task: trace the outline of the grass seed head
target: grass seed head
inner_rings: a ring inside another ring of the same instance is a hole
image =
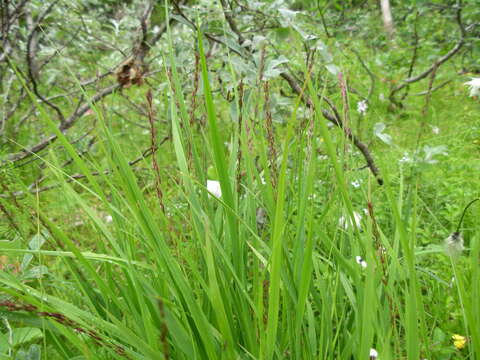
[[[445,239],[445,250],[448,255],[452,257],[458,257],[463,252],[464,248],[464,242],[462,234],[459,232],[453,232],[450,236]]]

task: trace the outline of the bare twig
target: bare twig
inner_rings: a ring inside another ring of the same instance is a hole
[[[147,33],[148,28],[148,24],[151,14],[153,10],[153,3],[149,2],[140,20],[141,33],[141,37],[136,50],[136,55],[139,59],[142,64],[144,63],[144,59],[150,47],[147,40],[148,32]]]
[[[395,99],[395,94],[410,84],[417,82],[425,78],[443,64],[459,52],[459,51],[463,46],[465,42],[466,31],[463,25],[461,15],[462,7],[458,3],[456,13],[456,21],[459,28],[460,33],[460,37],[455,46],[446,54],[442,57],[438,59],[427,69],[421,73],[417,75],[403,80],[402,83],[395,87],[391,92],[389,97],[392,103],[396,104],[397,102]]]
[[[420,92],[415,94],[411,94],[411,96],[422,96],[433,93],[435,91],[443,87],[453,81],[453,79],[449,79],[438,85],[436,87],[430,88],[428,90]]]
[[[323,117],[342,129],[346,137],[352,141],[362,154],[367,162],[368,167],[376,178],[378,183],[382,186],[383,180],[380,176],[379,171],[367,146],[362,142],[352,133],[351,129],[344,125],[336,109],[328,99],[329,106],[334,109],[334,114],[325,109],[321,109]],[[310,108],[314,108],[313,101],[302,92],[302,88],[298,82],[288,73],[282,73],[281,77],[285,79],[289,84],[292,91],[301,97],[302,101]],[[321,98],[325,101],[328,98]]]
[[[58,184],[54,184],[39,188],[35,188],[34,186],[30,185],[29,187],[30,193],[35,194],[40,193],[51,190],[57,188],[62,185],[57,183]],[[151,147],[142,152],[142,155],[133,160],[129,161],[128,164],[129,166],[133,166],[152,155]],[[16,191],[18,192],[0,194],[0,198],[21,198],[27,195],[24,191]],[[86,178],[88,175],[76,173],[78,174],[68,175],[68,179],[65,179],[68,183]],[[94,176],[111,174],[114,171],[107,169],[102,172],[94,171],[90,175]],[[165,136],[160,143],[157,145],[160,146],[170,139],[170,136]]]
[[[317,10],[320,16],[323,28],[324,28],[325,33],[328,38],[331,38],[332,36],[329,32],[324,15],[324,10],[326,6],[324,8],[320,8],[320,2],[317,2]]]
[[[237,26],[237,25],[233,18],[232,14],[232,10],[231,8],[227,8],[227,5],[226,0],[221,0],[223,11],[225,18],[229,25],[231,29],[237,36],[239,45],[242,45],[245,41],[246,40],[243,35],[242,33]]]
[[[22,167],[39,160],[42,159],[39,157],[32,157],[21,163],[19,162],[15,163],[14,168],[17,168]],[[85,132],[78,138],[70,142],[73,145],[79,142],[89,135],[93,130],[94,129],[94,125],[90,130],[88,130]],[[42,164],[41,163],[40,168],[44,168],[46,166]]]
[[[361,65],[365,70],[370,78],[370,87],[368,92],[367,99],[370,99],[375,89],[375,85],[376,81],[375,76],[369,68],[365,63],[357,50],[352,47],[350,49],[356,56],[358,60]]]
[[[38,18],[36,22],[32,26],[32,28],[29,34],[27,39],[26,54],[26,59],[28,67],[28,76],[30,81],[32,85],[32,90],[35,95],[44,103],[53,109],[57,114],[62,125],[65,121],[65,118],[60,108],[48,100],[40,94],[36,80],[37,71],[35,70],[39,68],[35,64],[35,59],[37,39],[37,31],[43,21],[53,9],[53,8],[58,2],[58,0],[51,3]]]
[[[79,118],[87,112],[90,108],[90,103],[93,104],[99,101],[112,93],[120,87],[120,85],[116,84],[102,90],[96,94],[92,97],[89,103],[86,103],[81,106],[67,119],[59,126],[59,130],[63,132],[72,127]],[[15,154],[11,154],[7,157],[7,161],[12,162],[16,162],[24,159],[31,156],[36,153],[44,149],[58,138],[56,134],[48,136],[35,145],[27,149],[25,149]]]
[[[27,187],[29,191],[31,191],[36,187],[37,187],[46,180],[48,179],[48,175],[41,175],[33,182]],[[90,151],[91,147],[95,144],[96,138],[92,137],[89,141],[85,149],[82,151],[78,153],[79,157],[83,157],[84,156]],[[74,160],[75,159],[71,158],[61,164],[61,168],[63,169],[70,165]],[[46,166],[47,167],[46,163],[42,163],[41,166],[43,170]]]
[[[427,115],[428,109],[430,103],[431,95],[432,90],[434,81],[436,76],[437,68],[435,68],[431,73],[426,96],[425,101],[425,103],[422,112],[423,117],[425,117]]]
[[[416,63],[418,51],[419,41],[418,30],[417,28],[419,12],[417,10],[414,25],[414,42],[413,47],[414,45],[412,56],[409,67],[407,78],[409,78],[412,76],[414,67]],[[399,105],[401,105],[403,100],[408,96],[410,86],[407,86],[403,95],[402,96],[400,102],[399,100]]]

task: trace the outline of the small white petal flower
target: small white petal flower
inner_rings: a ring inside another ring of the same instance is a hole
[[[377,353],[376,349],[372,348],[370,350],[370,359],[377,359],[378,357],[378,351]]]
[[[356,256],[355,259],[358,265],[359,264],[362,268],[366,268],[367,266],[367,262],[360,256]]]
[[[432,126],[432,132],[437,135],[438,134],[440,133],[440,129],[436,126]]]
[[[357,112],[362,115],[365,115],[368,108],[368,104],[366,100],[362,100],[362,101],[357,102]]]
[[[361,181],[360,180],[356,180],[352,182],[351,181],[351,185],[355,188],[359,188],[361,184]]]
[[[412,162],[412,158],[410,156],[406,151],[403,156],[399,161],[401,163],[408,163]]]
[[[469,81],[465,83],[464,84],[469,86],[470,90],[470,97],[479,96],[480,94],[480,78],[472,78],[471,81]]]
[[[104,221],[107,223],[111,223],[113,220],[112,216],[111,215],[107,215],[104,217]]]
[[[220,187],[220,182],[215,180],[207,180],[207,190],[213,195],[218,198],[219,198],[222,196],[221,185]]]

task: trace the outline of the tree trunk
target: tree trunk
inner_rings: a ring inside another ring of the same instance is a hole
[[[380,0],[381,5],[382,17],[384,25],[385,30],[390,40],[391,38],[392,40],[395,31],[391,12],[390,1],[388,0]]]

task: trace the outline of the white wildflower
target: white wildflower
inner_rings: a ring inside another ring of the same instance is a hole
[[[471,78],[471,81],[469,81],[465,83],[464,84],[469,86],[470,90],[470,97],[479,96],[480,94],[480,78]]]
[[[366,268],[367,266],[367,262],[360,256],[356,256],[355,259],[358,265],[359,264],[362,268]]]
[[[437,135],[441,132],[440,131],[439,127],[435,126],[432,126],[432,132]]]
[[[464,243],[462,234],[459,232],[453,232],[450,236],[446,238],[444,242],[445,244],[445,250],[448,255],[452,257],[456,257],[458,256],[463,252],[464,248]]]
[[[351,184],[354,188],[359,188],[361,184],[361,180],[354,180],[356,181],[352,181]]]
[[[107,223],[112,223],[113,219],[111,215],[107,215],[104,217],[104,221]]]
[[[341,216],[339,220],[339,225],[342,226],[345,230],[352,226],[353,226],[352,219],[351,220],[350,216],[346,217],[345,216]],[[353,214],[354,221],[356,226],[359,227],[360,227],[362,217],[360,213],[354,211]]]
[[[357,102],[357,112],[362,115],[365,115],[367,111],[368,107],[368,104],[366,100],[362,100],[362,101]]]
[[[401,163],[407,163],[412,162],[412,158],[410,156],[406,151],[403,156],[399,161]]]
[[[379,358],[378,357],[378,353],[376,349],[372,348],[371,347],[369,356],[371,360]]]
[[[207,190],[213,195],[218,198],[219,198],[222,196],[221,185],[220,187],[220,182],[216,180],[207,180]]]

